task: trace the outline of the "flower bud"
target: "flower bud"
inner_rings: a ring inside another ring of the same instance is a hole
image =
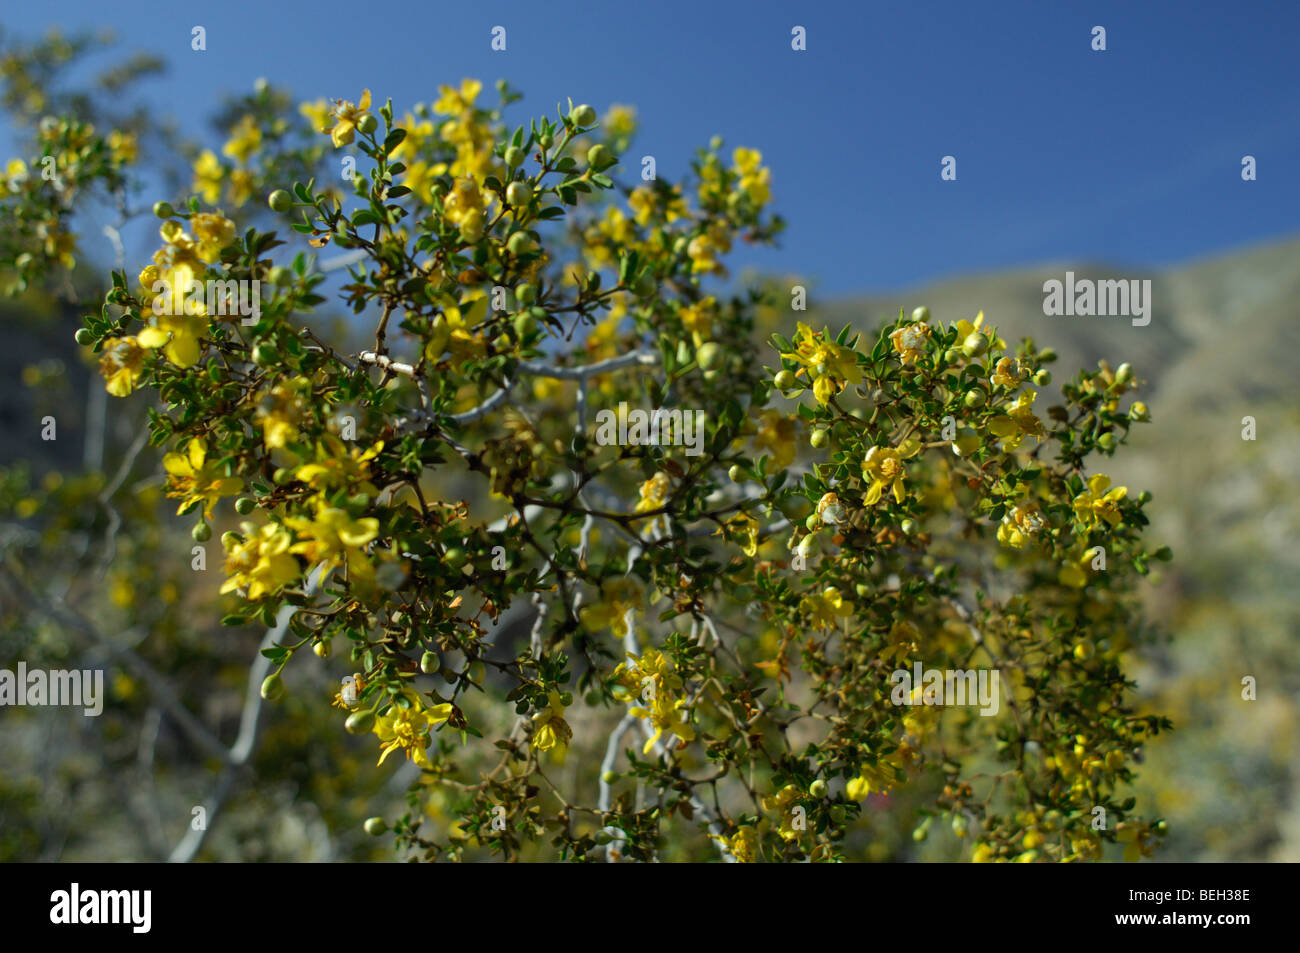
[[[442,666],[437,653],[427,649],[421,656],[420,666],[421,670],[424,674],[432,675],[437,673]]]
[[[794,389],[797,385],[797,380],[793,372],[789,370],[781,370],[776,376],[774,380],[774,384],[780,391],[788,391]]]
[[[378,126],[378,119],[372,114],[367,113],[358,120],[356,128],[361,134],[369,134],[374,132]]]
[[[597,115],[593,107],[585,103],[574,108],[570,114],[570,118],[575,125],[583,127],[592,125],[596,121]]]
[[[608,147],[601,143],[597,143],[590,148],[587,153],[587,161],[590,166],[598,170],[608,164],[610,160],[610,153]]]
[[[268,277],[272,284],[278,287],[287,287],[293,282],[293,273],[291,269],[285,266],[276,266],[271,269]]]
[[[1133,404],[1129,410],[1129,416],[1132,421],[1143,422],[1150,420],[1150,414],[1147,406],[1144,402],[1138,401]]]
[[[314,654],[318,657],[323,659],[328,658],[331,654],[331,643],[327,640],[319,640],[313,643],[312,649]]]
[[[733,464],[728,471],[728,476],[731,481],[737,483],[745,482],[745,470],[737,464]]]
[[[1133,370],[1130,364],[1125,362],[1118,367],[1115,373],[1115,381],[1121,385],[1129,383],[1133,377]]]
[[[509,205],[515,208],[522,208],[530,202],[533,194],[532,187],[521,181],[515,181],[510,183],[506,190],[506,200]]]
[[[809,794],[815,798],[822,798],[826,796],[827,790],[827,784],[824,779],[818,778],[811,783],[809,790]]]
[[[265,678],[261,685],[260,692],[262,699],[273,701],[283,697],[285,691],[281,676],[277,673],[273,673]]]
[[[1037,386],[1044,387],[1050,385],[1052,378],[1051,372],[1045,369],[1040,369],[1034,376],[1033,380]]]
[[[706,342],[696,349],[696,361],[703,370],[712,370],[718,367],[723,356],[719,345],[714,342]]]
[[[944,362],[949,365],[956,364],[960,359],[963,353],[957,348],[948,348],[944,354]]]
[[[93,343],[95,339],[94,333],[88,328],[82,327],[77,330],[75,334],[75,340],[78,345],[87,346]]]
[[[531,236],[525,231],[518,231],[511,235],[507,242],[507,249],[512,255],[519,256],[531,250],[533,246],[533,242]]]
[[[1116,445],[1116,439],[1113,433],[1105,433],[1100,436],[1097,441],[1097,446],[1104,451],[1110,451],[1114,449]]]
[[[821,449],[827,446],[829,442],[829,435],[827,430],[823,429],[813,430],[810,436],[810,445],[816,449]]]
[[[986,395],[982,390],[976,389],[972,389],[966,393],[963,401],[966,407],[972,409],[977,409],[983,406],[986,402]]]
[[[175,215],[175,211],[170,203],[166,201],[157,201],[153,207],[153,212],[155,216],[161,219],[168,219]]]
[[[366,833],[372,836],[380,836],[388,830],[387,824],[382,817],[375,816],[369,818],[365,821],[363,826]]]
[[[282,189],[278,189],[269,194],[268,200],[268,206],[274,211],[282,214],[288,212],[293,206],[293,199],[291,195],[287,190]]]
[[[243,538],[240,534],[233,531],[225,531],[219,539],[224,550],[228,551],[243,542]]]
[[[212,533],[211,527],[205,522],[200,521],[193,527],[191,535],[196,542],[202,543],[211,539]]]
[[[523,149],[515,146],[509,146],[504,153],[504,161],[508,167],[514,168],[522,164],[526,155]]]
[[[962,352],[968,357],[976,357],[985,353],[988,349],[989,344],[988,339],[981,331],[973,331],[964,340],[962,346]]]
[[[601,779],[605,784],[612,784],[616,782],[619,776],[618,773],[612,770],[607,770],[602,772]]]
[[[928,307],[922,306],[918,306],[912,313],[912,320],[918,322],[929,322],[931,315]]]
[[[515,294],[518,301],[522,304],[531,304],[536,298],[536,290],[535,286],[529,283],[524,283],[517,286],[515,290]]]

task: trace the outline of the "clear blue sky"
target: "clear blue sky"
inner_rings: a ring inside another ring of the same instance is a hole
[[[364,85],[402,109],[467,76],[510,80],[532,110],[553,112],[556,101],[635,104],[643,127],[633,153],[655,155],[661,176],[679,175],[694,148],[714,134],[760,149],[773,169],[776,207],[790,221],[781,251],[748,253],[752,265],[809,276],[823,295],[896,289],[950,274],[1068,259],[1100,259],[1134,267],[1172,263],[1300,232],[1300,4],[1293,2],[1096,2],[906,3],[635,0],[492,2],[240,0],[200,4],[88,0],[24,3],[9,0],[0,17],[9,34],[30,36],[49,28],[112,27],[124,49],[148,50],[170,61],[168,77],[147,86],[147,94],[189,131],[201,134],[221,91],[246,91],[261,76],[301,97],[356,97]],[[1258,159],[1258,182],[1243,183],[1239,166],[1245,153]],[[190,28],[207,28],[207,52],[190,51]],[[490,29],[507,27],[507,52],[490,50]],[[1089,49],[1093,25],[1107,28],[1107,52]],[[957,181],[939,180],[944,155],[957,157]],[[794,25],[807,28],[807,52],[789,49]]]

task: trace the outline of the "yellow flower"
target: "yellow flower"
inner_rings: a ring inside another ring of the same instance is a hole
[[[744,539],[742,549],[746,556],[752,558],[756,555],[758,547],[759,521],[750,514],[737,514],[728,524],[738,531]]]
[[[594,603],[582,606],[579,612],[581,622],[589,631],[598,632],[607,628],[620,637],[626,634],[628,625],[627,618],[628,612],[641,606],[644,600],[644,592],[639,582],[633,578],[621,576],[602,581],[600,599]]]
[[[370,91],[366,88],[357,104],[342,100],[337,100],[331,113],[335,121],[333,126],[329,131],[333,145],[339,148],[352,142],[355,137],[356,128],[362,117],[368,114],[371,101]]]
[[[329,506],[321,496],[314,499],[315,513],[313,517],[285,517],[285,524],[304,537],[304,541],[293,545],[290,549],[291,553],[304,555],[310,564],[323,563],[332,566],[346,563],[350,569],[366,576],[373,575],[362,548],[378,536],[379,520],[373,517],[354,518],[344,509]]]
[[[1111,480],[1106,474],[1096,474],[1089,478],[1086,490],[1074,499],[1073,504],[1076,515],[1082,526],[1089,527],[1095,524],[1099,517],[1112,526],[1118,525],[1122,518],[1117,504],[1127,496],[1127,487],[1117,487],[1110,489]]]
[[[795,841],[806,828],[806,815],[804,825],[800,828],[794,827],[794,821],[797,815],[795,809],[802,797],[801,791],[793,784],[788,784],[772,796],[761,799],[761,805],[763,809],[777,814],[780,818],[778,833],[786,841]]]
[[[1018,549],[1023,548],[1045,528],[1045,521],[1037,503],[1031,500],[1022,500],[1004,515],[997,533],[997,539],[1005,545]]]
[[[223,496],[235,495],[244,487],[241,479],[224,475],[214,466],[206,462],[206,443],[200,437],[194,437],[189,440],[185,454],[175,452],[166,454],[163,459],[164,468],[169,475],[167,493],[168,497],[180,497],[182,501],[177,512],[182,512],[196,502],[202,501],[205,518],[210,518],[216,502]]]
[[[649,708],[637,705],[630,706],[627,712],[635,717],[649,720],[655,730],[647,739],[643,747],[643,754],[648,754],[653,750],[663,733],[667,731],[683,742],[692,741],[695,737],[694,729],[688,722],[689,713],[682,713],[687,704],[685,698],[675,697],[669,692],[657,690],[648,701]]]
[[[439,87],[440,98],[433,104],[433,110],[437,113],[444,115],[458,115],[472,109],[476,99],[482,88],[482,81],[470,78],[463,78],[459,90],[445,85]]]
[[[635,508],[635,512],[644,512],[652,510],[657,510],[665,506],[672,488],[671,479],[667,473],[661,471],[641,484],[640,497]]]
[[[198,360],[201,352],[200,339],[209,326],[206,317],[183,314],[164,314],[154,316],[155,324],[141,330],[137,337],[140,346],[150,350],[162,348],[167,360],[175,366],[183,368],[193,366]]]
[[[636,111],[633,107],[620,104],[611,104],[602,120],[602,128],[611,139],[619,139],[629,137],[635,132],[637,126]]]
[[[796,454],[796,419],[776,409],[767,409],[760,414],[758,428],[753,441],[756,447],[771,453],[773,464],[778,468],[787,468],[793,461]]]
[[[729,851],[738,863],[753,863],[758,859],[759,835],[753,827],[747,825],[739,827],[728,842]]]
[[[213,205],[219,200],[223,175],[223,171],[217,156],[210,150],[204,150],[194,164],[194,178],[191,187],[194,192],[200,196],[206,204]]]
[[[1033,390],[1026,390],[1019,395],[1015,403],[1008,409],[1006,414],[991,419],[988,425],[989,431],[1001,439],[1006,449],[1015,450],[1027,435],[1040,439],[1046,434],[1042,425],[1031,409],[1037,395]]]
[[[246,204],[253,195],[256,183],[252,173],[242,168],[231,171],[229,185],[229,194],[230,200],[237,208]]]
[[[216,263],[220,257],[220,251],[235,239],[235,226],[233,222],[224,217],[218,209],[215,213],[198,213],[191,218],[191,225],[195,237],[197,254],[202,261],[209,263]]]
[[[1003,357],[998,362],[990,379],[995,386],[1001,386],[1011,390],[1015,389],[1027,377],[1027,372],[1022,366],[1018,359]]]
[[[332,707],[338,707],[348,710],[354,710],[360,705],[361,697],[365,687],[365,682],[362,674],[345,676],[340,689],[336,694],[332,703]]]
[[[260,146],[262,139],[262,134],[253,117],[245,114],[231,130],[231,137],[223,147],[223,153],[237,161],[242,165],[247,164],[249,158]]]
[[[762,156],[759,151],[745,148],[736,148],[733,153],[734,170],[740,177],[739,186],[749,197],[754,204],[760,207],[771,200],[770,186],[771,170],[761,166]]]
[[[299,113],[307,119],[315,130],[322,133],[328,132],[331,125],[331,109],[327,101],[322,97],[314,101],[301,103],[298,108]]]
[[[106,343],[100,358],[100,371],[106,382],[106,390],[110,395],[120,397],[128,396],[133,390],[142,374],[145,351],[134,337],[122,337],[113,339]]]
[[[923,353],[928,343],[932,330],[929,325],[923,322],[915,322],[901,326],[890,334],[890,338],[903,364],[911,364]]]
[[[408,760],[413,760],[420,768],[431,769],[432,765],[426,751],[431,739],[430,732],[432,728],[447,721],[454,712],[454,706],[446,703],[425,707],[419,696],[412,692],[406,692],[400,698],[407,707],[395,702],[384,714],[377,716],[373,731],[382,743],[382,753],[377,763],[381,764],[395,750],[403,750]]]
[[[269,392],[263,394],[255,416],[262,428],[264,445],[269,449],[281,448],[298,439],[298,425],[308,410],[305,396],[310,394],[310,383],[304,376],[277,383]]]
[[[814,397],[823,405],[848,385],[861,383],[862,376],[857,364],[857,353],[830,340],[828,332],[816,333],[803,323],[798,323],[793,351],[780,355],[785,359],[792,359],[806,368],[813,382]]]
[[[895,620],[892,624],[887,636],[887,643],[879,654],[882,659],[902,662],[915,653],[919,651],[920,632],[915,625],[906,620]]]
[[[295,474],[297,478],[317,490],[330,490],[347,488],[374,496],[378,493],[377,489],[370,481],[370,462],[383,450],[384,442],[380,440],[364,451],[357,447],[348,449],[340,439],[328,433],[316,446],[316,461],[299,467]]]
[[[824,628],[834,626],[837,619],[851,617],[855,610],[852,604],[845,600],[838,587],[828,587],[819,594],[802,597],[800,609],[811,614],[811,623],[816,628]]]
[[[134,162],[138,155],[138,140],[135,134],[114,129],[109,135],[108,142],[112,159],[119,164],[129,164]]]
[[[266,594],[272,594],[298,577],[300,573],[299,563],[289,552],[293,536],[285,526],[270,522],[259,527],[247,522],[240,525],[245,539],[229,543],[225,561],[225,570],[230,577],[219,590],[222,594],[247,586],[249,599],[257,599]]]
[[[612,690],[615,697],[621,701],[627,701],[637,697],[646,698],[651,694],[679,692],[685,684],[678,674],[672,661],[658,649],[647,647],[639,658],[628,654],[627,659],[616,667],[611,677],[614,683]]]
[[[682,307],[679,315],[686,330],[692,333],[694,343],[698,346],[710,339],[710,334],[717,306],[716,299],[712,296],[707,296],[696,303]]]
[[[891,487],[895,502],[902,503],[905,498],[904,478],[906,473],[902,461],[913,457],[921,451],[920,442],[915,438],[909,438],[896,448],[880,447],[871,447],[862,463],[863,477],[872,481],[864,498],[864,504],[870,506],[879,501],[886,487]]]
[[[893,752],[878,758],[876,764],[863,764],[860,768],[858,776],[850,780],[846,786],[846,795],[850,800],[860,801],[873,793],[883,793],[895,786],[903,778],[905,767],[911,763],[913,753],[905,743]]]
[[[456,179],[453,187],[444,202],[444,210],[446,218],[458,226],[465,241],[471,243],[477,242],[482,236],[484,229],[484,211],[487,201],[475,180],[469,176],[462,176]]]
[[[559,693],[552,689],[548,696],[549,707],[534,715],[534,730],[532,738],[532,746],[538,750],[549,751],[556,747],[567,747],[572,737],[572,731],[564,717],[565,706]]]

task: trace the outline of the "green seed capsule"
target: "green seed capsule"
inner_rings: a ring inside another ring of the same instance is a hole
[[[517,286],[515,290],[516,297],[519,302],[526,305],[532,303],[536,298],[536,290],[535,286],[529,283],[524,283]]]
[[[345,729],[348,733],[355,734],[362,734],[368,732],[374,720],[374,713],[369,710],[360,710],[351,713],[345,721]]]
[[[160,219],[167,219],[174,216],[175,212],[171,204],[165,201],[159,201],[154,204],[153,209],[153,214]]]
[[[435,674],[441,669],[441,663],[436,653],[430,650],[426,650],[422,655],[420,663],[420,668],[423,673],[431,675]]]
[[[364,829],[367,834],[373,836],[381,836],[388,830],[388,826],[382,817],[375,816],[367,819],[364,823]]]
[[[252,498],[246,497],[239,497],[235,503],[235,510],[240,515],[250,515],[256,506],[256,502]]]
[[[197,542],[205,542],[211,539],[212,533],[211,527],[205,522],[199,522],[192,528],[192,538]]]
[[[827,784],[824,779],[818,778],[813,781],[809,788],[809,794],[813,797],[819,799],[825,797],[827,790]]]
[[[78,345],[87,346],[93,343],[95,339],[94,333],[88,328],[83,327],[78,329],[75,334],[75,340]]]
[[[361,117],[357,123],[357,130],[363,134],[369,134],[374,132],[378,127],[378,119],[372,114],[367,113]]]
[[[811,446],[817,449],[821,449],[827,446],[829,442],[829,433],[824,429],[813,430],[810,436],[810,442]]]

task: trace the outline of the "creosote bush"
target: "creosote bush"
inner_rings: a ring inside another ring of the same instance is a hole
[[[944,324],[922,307],[880,328],[824,329],[780,319],[790,291],[774,280],[735,290],[723,265],[736,242],[773,243],[772,176],[757,150],[708,144],[683,182],[617,180],[636,128],[631,109],[575,106],[514,126],[504,118],[519,96],[499,83],[500,104],[485,108],[480,84],[469,79],[402,117],[370,96],[300,106],[264,87],[231,122],[223,153],[197,152],[188,190],[154,206],[161,244],[142,270],[119,268],[76,342],[96,355],[109,395],[150,394],[151,443],[163,449],[164,488],[206,541],[218,523],[227,625],[272,624],[285,606],[294,608],[261,691],[271,706],[286,696],[285,668],[343,658],[350,671],[335,697],[338,730],[367,738],[374,758],[415,764],[406,813],[368,819],[364,829],[428,860],[482,855],[562,859],[858,860],[900,823],[919,843],[939,820],[956,834],[944,855],[983,861],[1094,861],[1113,843],[1130,859],[1151,854],[1164,827],[1123,794],[1144,744],[1169,723],[1137,710],[1123,661],[1145,634],[1134,603],[1151,558],[1141,538],[1149,494],[1131,494],[1091,467],[1120,450],[1131,425],[1150,418],[1129,365],[1076,374],[1049,403],[1051,352],[1026,339],[1013,349],[981,315]],[[70,262],[71,233],[26,169],[11,165],[1,202],[25,224],[0,259],[14,288]],[[65,120],[39,128],[70,183],[75,169],[119,192],[125,142]],[[621,406],[699,412],[700,453],[678,440],[597,440],[595,416]],[[364,348],[329,333],[313,316],[333,298],[369,324]],[[954,703],[952,673],[989,676],[995,693],[983,705]],[[317,256],[347,256],[347,278],[332,282]],[[241,306],[256,281],[256,313]]]

